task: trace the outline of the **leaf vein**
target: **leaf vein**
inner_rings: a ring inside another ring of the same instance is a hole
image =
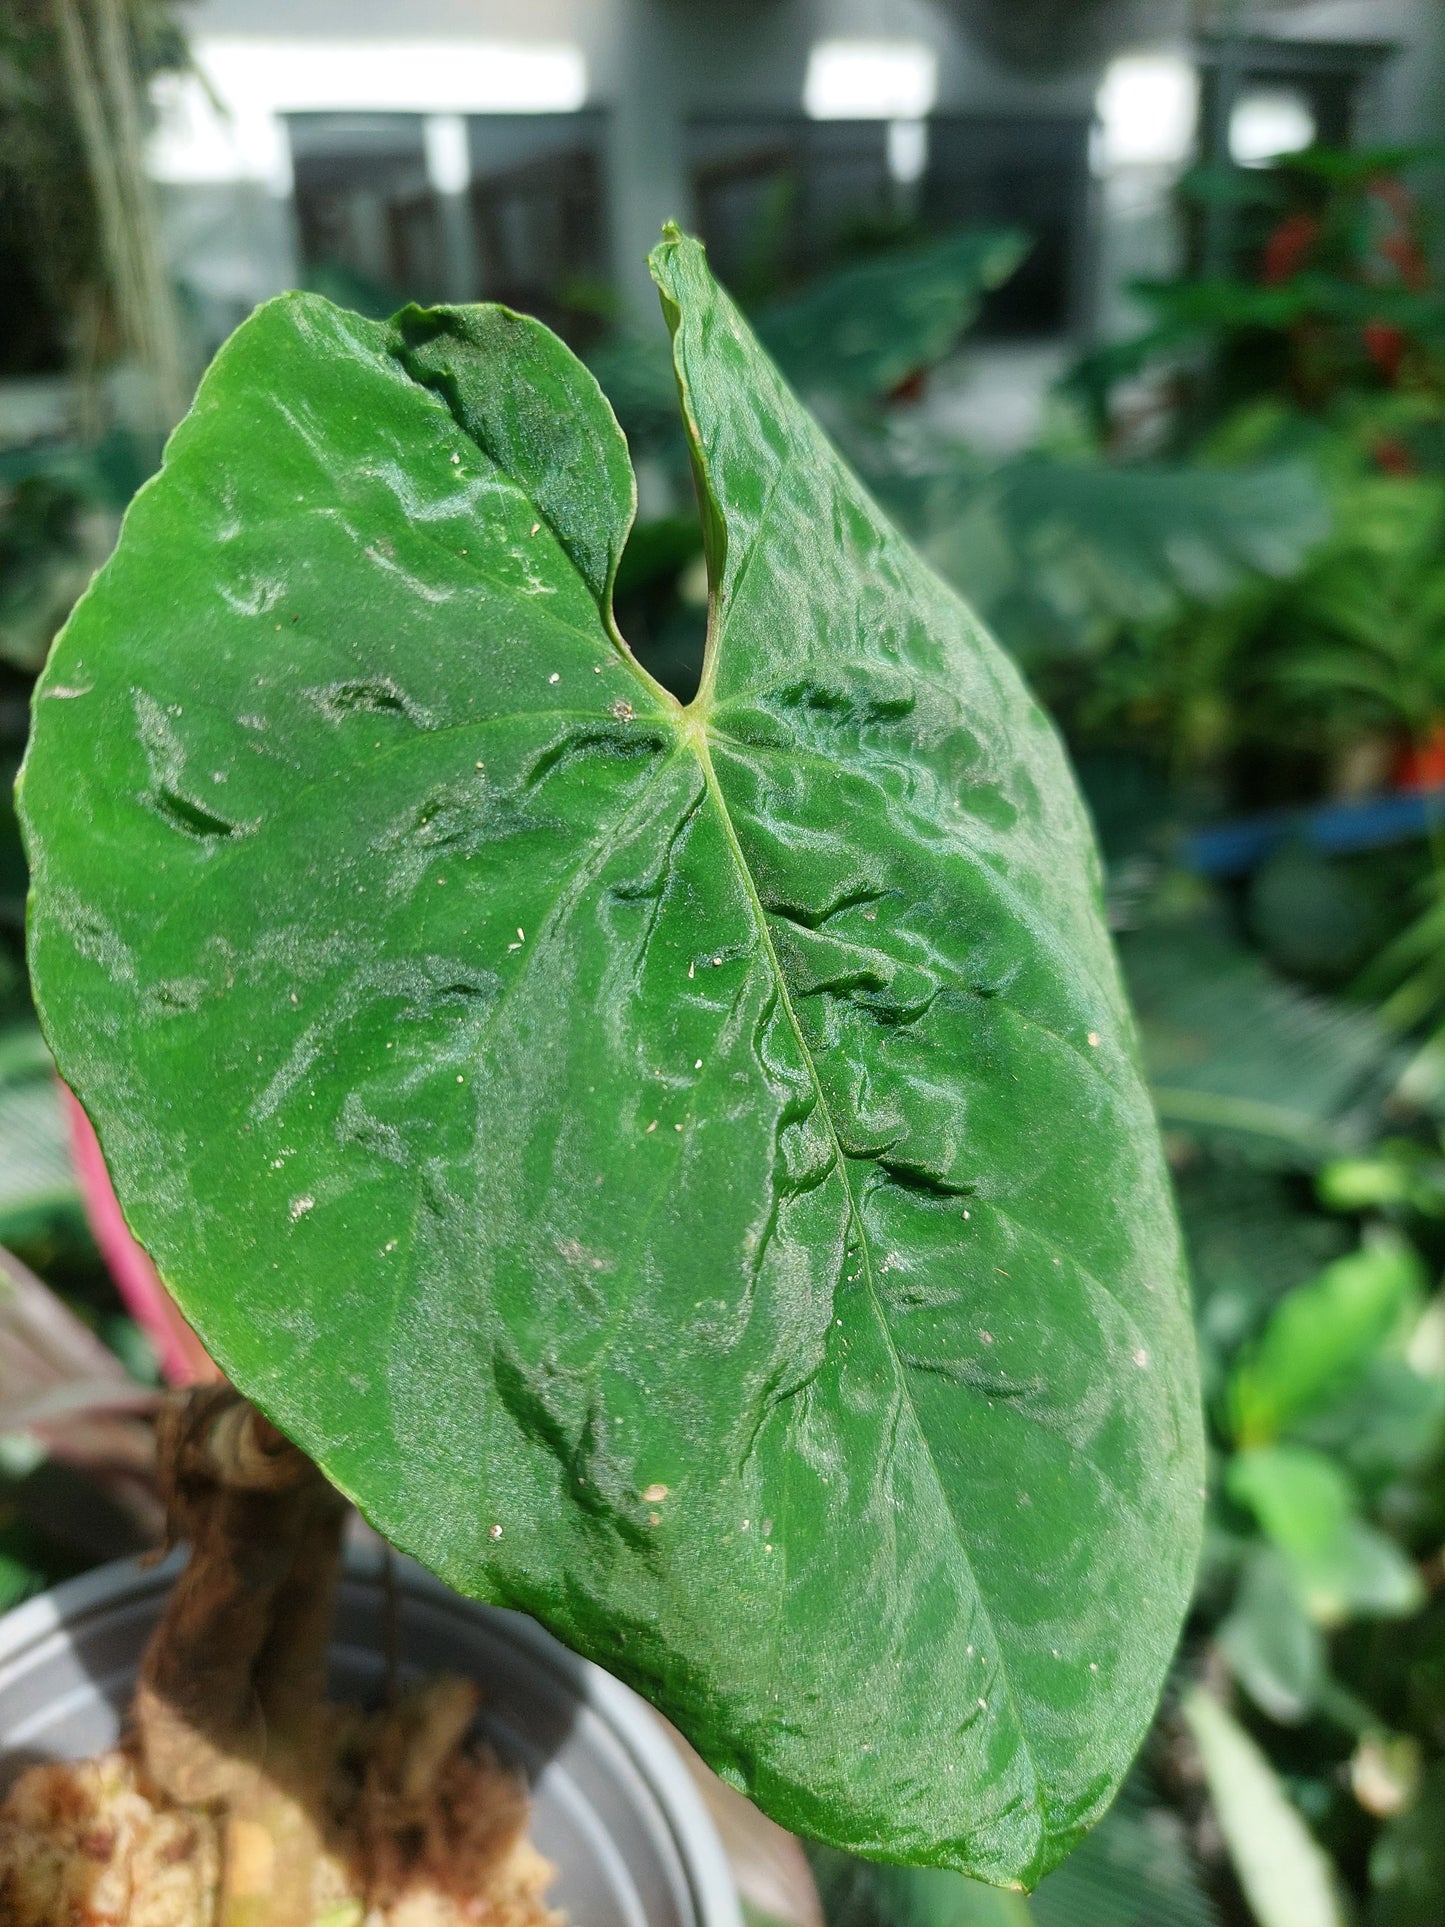
[[[775,977],[781,1002],[818,1098],[818,1106],[833,1142],[850,1218],[858,1238],[870,1303],[894,1370],[900,1413],[906,1412],[943,1507],[954,1527],[955,1543],[990,1638],[999,1655],[998,1675],[1016,1728],[1018,1746],[1031,1781],[1033,1804],[1042,1831],[1048,1833],[1042,1780],[988,1604],[964,1542],[964,1533],[915,1405],[906,1372],[877,1289],[870,1242],[848,1174],[847,1161],[812,1054],[807,1045],[770,932],[767,917],[700,731],[692,739],[758,927],[762,947]]]

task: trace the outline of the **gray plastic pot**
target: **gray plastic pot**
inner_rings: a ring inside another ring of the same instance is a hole
[[[581,1927],[742,1927],[736,1890],[715,1829],[678,1753],[645,1702],[598,1667],[580,1659],[523,1616],[464,1601],[409,1561],[395,1563],[402,1677],[442,1671],[473,1676],[484,1689],[478,1730],[503,1760],[525,1771],[533,1796],[532,1838],[559,1871],[548,1898]],[[179,1564],[175,1558],[147,1572],[132,1560],[109,1565],[44,1594],[0,1619],[0,1795],[23,1767],[39,1759],[85,1757],[115,1743],[143,1650]],[[385,1604],[380,1556],[365,1549],[351,1551],[339,1592],[332,1648],[332,1693],[367,1703],[380,1701],[384,1680]]]

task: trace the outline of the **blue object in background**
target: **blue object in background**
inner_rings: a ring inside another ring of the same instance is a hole
[[[1207,877],[1230,877],[1248,874],[1281,844],[1294,840],[1333,855],[1383,847],[1421,837],[1438,825],[1445,825],[1445,786],[1431,789],[1330,804],[1303,811],[1279,811],[1227,823],[1194,833],[1183,841],[1181,855],[1187,867]]]

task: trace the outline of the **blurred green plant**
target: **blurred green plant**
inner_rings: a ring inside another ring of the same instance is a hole
[[[1367,1146],[1399,1068],[1391,1040],[1370,1013],[1311,996],[1278,976],[1213,918],[1197,915],[1154,922],[1119,935],[1121,951],[1142,1034],[1156,1107],[1166,1127],[1183,1128],[1214,1147],[1275,1168],[1313,1171],[1322,1161]]]
[[[889,507],[1028,666],[1078,755],[1111,857],[1110,894],[1156,1102],[1167,1133],[1194,1275],[1214,1455],[1209,1546],[1174,1700],[1112,1815],[1031,1899],[820,1853],[814,1863],[832,1927],[1190,1927],[1255,1919],[1263,1927],[1445,1927],[1445,1308],[1434,1284],[1445,1261],[1445,1161],[1437,1028],[1445,1011],[1445,888],[1435,846],[1349,864],[1288,845],[1249,881],[1215,890],[1174,867],[1180,831],[1202,818],[1445,773],[1445,319],[1422,206],[1403,181],[1419,155],[1303,156],[1282,169],[1195,176],[1189,206],[1231,205],[1231,272],[1149,290],[1154,326],[1080,366],[1039,447],[999,459],[939,433],[912,400],[956,344],[1019,240],[975,233],[869,253],[811,287],[778,296],[760,252],[752,306],[761,331]],[[633,444],[644,504],[617,582],[623,628],[650,663],[684,691],[701,643],[700,543],[665,342],[612,332],[588,355]],[[23,678],[63,597],[37,558],[76,572],[80,524],[109,500],[91,476],[0,477],[0,650]],[[0,1043],[0,1175],[56,1138],[47,1064],[15,1003]],[[0,1588],[37,1582],[29,1526],[0,1512]],[[1,1225],[22,1237],[52,1208],[42,1183]],[[53,1227],[26,1250],[58,1249]]]
[[[1182,1713],[1193,1738],[1223,1838],[1258,1927],[1345,1927],[1346,1915],[1338,1900],[1334,1869],[1289,1798],[1271,1764],[1249,1735],[1212,1696],[1197,1687],[1186,1696]]]
[[[901,249],[868,253],[801,291],[759,307],[752,318],[761,342],[792,382],[803,392],[816,388],[869,401],[881,400],[918,381],[955,349],[966,328],[977,318],[984,294],[1008,280],[1029,250],[1028,236],[1015,230],[968,229]]]
[[[1135,283],[1135,293],[1153,312],[1154,324],[1132,339],[1108,344],[1080,360],[1071,375],[1071,390],[1087,401],[1103,434],[1111,432],[1113,391],[1125,379],[1168,372],[1170,431],[1176,446],[1188,446],[1202,428],[1242,401],[1281,397],[1310,410],[1327,409],[1342,397],[1410,389],[1439,393],[1445,370],[1445,301],[1434,269],[1429,197],[1411,183],[1442,157],[1439,148],[1399,147],[1345,151],[1318,148],[1283,158],[1269,169],[1200,166],[1181,183],[1185,212],[1198,237],[1213,211],[1225,213],[1225,271],[1190,270],[1172,279]]]
[[[1308,538],[1273,567],[1266,552],[1215,589],[1198,573],[1152,604],[1094,597],[1086,626],[1054,621],[1030,582],[1015,633],[1085,767],[1126,757],[1156,771],[1123,835],[1111,824],[1121,941],[1160,1113],[1168,1128],[1195,1278],[1214,1453],[1210,1531],[1194,1621],[1182,1652],[1184,1733],[1161,1728],[1161,1745],[1203,1773],[1218,1833],[1192,1837],[1212,1893],[1231,1918],[1314,1927],[1367,1917],[1373,1927],[1440,1927],[1445,1920],[1445,1604],[1445,1305],[1436,1286],[1445,1252],[1441,1018],[1445,1016],[1445,889],[1437,831],[1408,848],[1341,859],[1287,842],[1252,876],[1217,889],[1170,874],[1178,831],[1204,817],[1445,782],[1445,308],[1421,205],[1401,178],[1419,155],[1311,156],[1283,169],[1192,181],[1191,195],[1236,197],[1231,274],[1150,290],[1155,328],[1086,362],[1071,384],[1096,432],[1089,458],[1107,475],[1307,475],[1318,513]],[[999,548],[1014,569],[1025,545],[1016,531]],[[1269,489],[1260,488],[1259,519],[1273,529]],[[1283,484],[1278,506],[1307,500]]]
[[[21,669],[38,669],[53,637],[104,551],[88,556],[75,495],[36,476],[21,482],[0,499],[0,650],[0,658]]]
[[[173,7],[164,0],[101,0],[87,8],[72,0],[10,0],[0,17],[0,244],[8,270],[0,280],[0,322],[31,345],[6,365],[21,373],[43,366],[57,333],[64,340],[65,359],[85,376],[120,349],[130,355],[154,381],[160,426],[167,427],[186,404],[186,371],[174,297],[163,265],[142,148],[149,107],[145,83],[157,71],[186,67],[190,59]]]

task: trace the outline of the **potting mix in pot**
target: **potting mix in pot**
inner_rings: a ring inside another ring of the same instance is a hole
[[[384,1706],[326,1705],[323,1690],[345,1504],[306,1458],[229,1387],[208,1386],[174,1400],[161,1419],[161,1443],[170,1529],[191,1541],[191,1557],[148,1646],[124,1744],[98,1758],[30,1766],[0,1808],[0,1918],[7,1927],[271,1927],[446,1927],[483,1920],[499,1927],[554,1927],[560,1918],[543,1900],[555,1870],[528,1842],[526,1784],[468,1739],[481,1696],[473,1680],[439,1676],[404,1691],[392,1679]]]
[[[651,1698],[720,1773],[785,1826],[856,1853],[1032,1887],[1106,1809],[1148,1725],[1184,1611],[1200,1537],[1202,1454],[1195,1356],[1159,1143],[1101,910],[1091,837],[1057,740],[1004,656],[877,510],[769,363],[691,242],[670,229],[654,255],[701,505],[711,592],[702,686],[683,707],[632,659],[610,605],[636,498],[626,441],[591,375],[542,325],[494,306],[406,311],[377,324],[305,295],[268,303],[225,346],[43,674],[20,794],[33,878],[29,938],[36,997],[58,1065],[93,1120],[130,1225],[231,1383],[176,1408],[164,1442],[172,1528],[194,1551],[147,1658],[126,1748],[97,1763],[33,1768],[5,1810],[0,1881],[69,1883],[19,1921],[543,1921],[548,1869],[526,1842],[524,1790],[467,1741],[473,1689],[441,1680],[378,1710],[324,1709],[320,1689],[343,1496],[458,1591],[524,1611]]]

